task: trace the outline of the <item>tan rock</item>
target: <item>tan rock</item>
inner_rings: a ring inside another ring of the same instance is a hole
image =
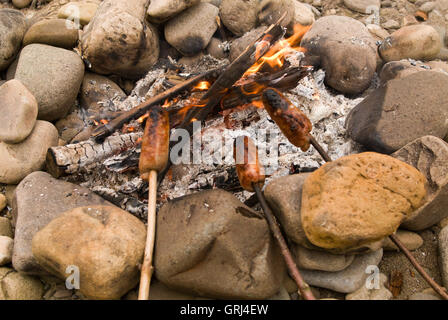
[[[75,266],[79,267],[80,283],[80,291],[89,299],[118,299],[125,294],[137,284],[140,272],[138,267],[142,260],[145,246],[146,228],[144,224],[135,217],[125,211],[113,206],[91,206],[87,207],[80,207],[66,212],[59,217],[53,220],[35,235],[32,242],[32,253],[41,266],[54,275],[65,280],[67,276],[66,270],[68,266]]]
[[[410,58],[417,60],[431,60],[435,58],[441,49],[442,45],[438,32],[432,26],[419,24],[420,25],[412,25],[404,27],[394,32],[383,42],[379,48],[380,56],[387,62]]]
[[[36,100],[32,93],[18,80],[13,79],[7,82],[0,87],[0,113],[2,116],[2,121],[0,121],[0,141],[12,144],[21,142],[29,136],[34,127],[37,118],[38,110],[38,105]]]
[[[286,27],[290,26],[293,21],[295,13],[295,0],[261,0],[258,6],[258,19],[259,23],[268,26],[275,23],[286,13],[286,14],[281,22],[282,26]]]
[[[58,145],[58,133],[56,128],[49,122],[38,120],[35,125],[30,135],[22,142],[18,144],[7,144],[3,142],[0,142],[0,183],[13,184],[17,184],[26,176],[32,172],[40,170],[44,166],[47,151],[50,147]]]
[[[6,197],[2,194],[0,194],[0,212],[6,207],[7,203]],[[2,235],[1,232],[0,235]]]
[[[148,5],[147,16],[148,20],[154,23],[160,23],[165,21],[175,16],[191,6],[195,5],[201,1],[198,0],[152,0],[149,6]]]
[[[142,24],[142,18],[145,14],[144,10],[147,0],[134,0],[122,1],[104,0],[99,6],[95,16],[85,29],[81,38],[81,44],[82,52],[91,65],[91,68],[94,72],[102,74],[117,74],[127,78],[139,78],[143,75],[157,62],[159,55],[159,44],[158,33],[155,27],[148,23]]]
[[[6,236],[12,238],[14,238],[10,220],[8,218],[4,217],[0,217],[0,236]],[[0,197],[1,199],[1,194]]]
[[[61,8],[58,13],[58,18],[64,19],[68,19],[83,26],[87,25],[93,18],[96,12],[101,1],[96,1],[93,0],[89,1],[70,2],[62,7]]]
[[[426,193],[425,186],[426,179],[419,171],[407,164],[388,156],[376,153],[368,152],[347,156],[326,164],[313,173],[307,178],[303,187],[301,216],[302,224],[308,239],[315,245],[324,248],[348,248],[375,241],[395,232],[404,218],[423,204]]]
[[[224,25],[234,34],[238,36],[241,36],[253,29],[257,26],[258,20],[257,16],[258,10],[258,0],[223,0],[219,8],[220,14],[221,19]]]
[[[365,286],[363,286],[355,292],[351,293],[346,296],[346,300],[391,300],[393,296],[391,292],[387,288],[388,280],[387,276],[381,273],[379,276],[379,280],[378,287],[369,289]]]
[[[0,282],[0,298],[2,293],[3,293],[5,300],[41,300],[44,290],[44,286],[42,282],[38,279],[34,277],[21,274],[17,272],[12,272],[12,270],[6,274]]]
[[[29,28],[24,37],[23,44],[25,46],[32,43],[40,43],[70,49],[75,47],[78,40],[78,28],[73,22],[63,19],[52,19],[50,20],[43,20],[34,24]]]

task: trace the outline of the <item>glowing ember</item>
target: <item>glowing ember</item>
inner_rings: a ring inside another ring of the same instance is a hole
[[[193,91],[205,91],[209,89],[210,87],[210,83],[207,81],[202,81],[198,83],[193,89]]]
[[[147,113],[145,114],[139,118],[138,117],[137,122],[141,124],[142,123],[146,120],[147,117],[148,119],[149,114]]]

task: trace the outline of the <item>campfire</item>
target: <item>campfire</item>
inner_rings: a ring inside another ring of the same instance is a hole
[[[319,101],[323,85],[321,72],[314,73],[313,66],[306,65],[305,50],[298,45],[310,26],[295,25],[293,35],[283,39],[285,30],[277,24],[269,28],[230,65],[223,65],[208,58],[206,70],[198,74],[184,73],[176,74],[176,81],[171,81],[173,69],[165,74],[164,81],[156,80],[161,72],[151,72],[140,83],[151,83],[150,91],[161,91],[134,107],[132,102],[124,101],[117,111],[103,110],[107,117],[99,119],[97,115],[93,117],[92,126],[87,128],[73,140],[74,143],[50,149],[47,156],[47,169],[56,177],[66,176],[68,180],[86,180],[83,184],[90,187],[135,214],[144,217],[146,211],[143,204],[146,184],[135,175],[138,164],[143,128],[149,110],[155,106],[160,106],[169,112],[171,129],[175,130],[181,128],[193,134],[193,122],[203,121],[202,142],[209,141],[202,148],[216,149],[223,142],[209,137],[217,129],[223,140],[232,139],[243,133],[255,139],[260,130],[272,133],[261,141],[277,140],[279,151],[279,166],[269,167],[268,177],[312,170],[318,167],[321,161],[314,151],[309,151],[310,159],[299,159],[293,155],[297,149],[280,136],[278,128],[270,122],[261,102],[262,90],[269,87],[285,92],[292,90],[302,94],[291,96],[296,101]],[[167,179],[159,179],[162,202],[198,190],[219,187],[239,193],[244,201],[247,196],[237,182],[236,175],[232,162],[223,164],[219,161],[212,164],[180,165],[190,172],[180,181],[173,178],[173,169],[162,172],[162,178],[167,173]],[[339,156],[350,152],[349,142],[345,142],[347,150],[334,150]],[[260,160],[266,165],[275,160],[265,156]],[[222,157],[233,152],[224,145]],[[133,203],[134,208],[124,205],[123,201]],[[106,171],[107,180],[101,177]],[[117,191],[117,182],[122,184]],[[100,167],[103,173],[97,173]]]

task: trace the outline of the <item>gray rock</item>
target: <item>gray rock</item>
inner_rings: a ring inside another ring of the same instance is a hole
[[[351,293],[346,296],[346,300],[391,300],[393,296],[391,292],[386,288],[388,280],[387,276],[381,273],[379,281],[379,288],[368,289],[367,286],[363,286],[355,292]]]
[[[294,4],[295,0],[261,0],[258,6],[258,20],[260,24],[263,24],[268,26],[275,23],[286,13],[286,14],[281,22],[282,26],[286,27],[290,26],[293,21],[295,13],[295,6]]]
[[[426,135],[432,135],[443,139],[448,134],[448,96],[444,95],[444,90],[448,85],[448,75],[433,71],[425,71],[412,74],[402,79],[391,80],[374,91],[352,110],[347,117],[346,124],[347,132],[352,139],[375,151],[387,153],[392,153],[412,141]]]
[[[230,61],[234,61],[248,46],[261,36],[261,34],[268,28],[265,26],[261,26],[248,32],[241,37],[237,38],[231,42],[230,47],[230,53],[229,57]]]
[[[294,15],[292,20],[292,24],[289,29],[293,29],[294,25],[299,24],[303,26],[307,26],[313,24],[315,20],[315,16],[311,8],[307,5],[296,0],[294,0]]]
[[[175,16],[191,6],[195,5],[201,1],[198,0],[153,0],[150,4],[147,11],[147,19],[152,22],[156,23],[160,23],[165,21]]]
[[[22,40],[26,31],[26,20],[24,15],[20,11],[12,9],[0,9],[0,44],[1,42],[0,51],[0,71],[4,70],[12,63],[16,56],[20,48]]]
[[[31,44],[22,49],[14,78],[19,80],[27,87],[37,100],[39,110],[38,115],[38,119],[50,121],[56,120],[65,116],[74,103],[80,87],[84,73],[84,65],[81,59],[75,52],[64,49],[41,44]]]
[[[377,10],[379,11],[381,5],[381,1],[379,0],[344,0],[344,5],[348,8],[354,11],[365,14],[372,14],[376,11],[373,10]]]
[[[0,183],[13,184],[17,184],[25,177],[29,174],[42,168],[45,162],[47,151],[50,147],[58,145],[58,133],[55,127],[49,122],[38,120],[35,125],[30,135],[23,141],[17,144],[8,144],[0,141]]]
[[[403,230],[398,229],[396,233],[396,237],[400,240],[407,249],[412,251],[417,249],[421,247],[422,246],[424,241],[423,240],[421,236],[416,233],[404,230]],[[389,237],[386,237],[383,244],[383,249],[386,251],[399,251],[399,248],[391,241]]]
[[[412,62],[408,60],[401,60],[399,61],[392,61],[387,63],[383,66],[379,75],[382,83],[386,82],[393,79],[401,79],[407,77],[408,75],[422,71],[426,71],[431,70],[429,66],[425,64],[417,62]]]
[[[101,74],[117,74],[125,78],[137,79],[146,74],[149,69],[157,62],[159,55],[159,39],[157,29],[149,23],[142,21],[145,14],[144,10],[147,0],[129,0],[125,1],[103,0],[100,4],[92,21],[85,27],[81,40],[81,46],[83,54],[90,64],[92,71]]]
[[[223,42],[220,39],[216,38],[212,38],[207,48],[207,53],[212,56],[218,59],[224,59],[228,57],[228,52],[225,51],[225,47]]]
[[[36,100],[29,90],[18,80],[10,80],[0,87],[0,114],[2,114],[2,120],[0,123],[0,140],[10,144],[19,143],[26,139],[30,134],[34,127],[38,112],[38,105]]]
[[[266,221],[260,214],[247,207],[231,194],[222,190],[216,189],[186,196],[166,203],[160,210],[157,217],[157,228],[155,258],[155,277],[170,288],[195,295],[214,298],[251,299],[263,299],[271,297],[280,290],[285,272],[284,263],[271,235]]]
[[[109,104],[116,105],[125,99],[126,95],[120,87],[114,82],[108,78],[91,72],[86,72],[83,79],[80,94],[80,103],[83,108],[86,109],[89,115],[93,115],[99,113],[104,108],[104,104],[111,105]]]
[[[29,276],[21,274],[17,272],[8,272],[3,278],[0,282],[0,298],[3,292],[4,300],[41,300],[44,292],[44,286],[40,280],[34,277]]]
[[[257,26],[258,20],[257,16],[258,12],[258,0],[222,0],[220,7],[220,16],[223,23],[232,33],[238,36],[241,36],[253,29]]]
[[[347,268],[341,271],[337,272],[314,271],[308,270],[302,270],[301,273],[305,281],[310,285],[328,289],[343,293],[350,293],[354,292],[363,286],[369,274],[365,271],[369,271],[368,266],[376,266],[381,260],[384,251],[381,249],[375,252],[360,255],[356,256],[352,264]]]
[[[8,218],[4,217],[0,217],[0,236],[6,236],[12,238],[13,238],[13,233],[10,221]]]
[[[34,235],[56,217],[60,216],[63,212],[77,207],[91,205],[104,205],[109,203],[87,189],[74,184],[55,179],[45,172],[34,172],[26,177],[18,186],[14,194],[12,215],[15,223],[15,232],[13,258],[13,265],[16,270],[23,273],[34,274],[47,274],[36,261],[32,254],[31,242]]]
[[[61,139],[66,142],[70,142],[73,138],[85,128],[84,121],[80,117],[77,112],[74,112],[56,122],[55,125],[58,131],[60,138]]]
[[[448,216],[448,169],[446,164],[448,163],[448,143],[439,138],[432,136],[424,136],[408,144],[393,154],[392,156],[413,166],[423,173],[428,181],[427,188],[427,195],[425,204],[404,220],[402,227],[411,230],[423,230],[439,222]]]
[[[322,271],[335,272],[343,270],[350,266],[354,259],[355,255],[334,254],[323,251],[308,249],[299,245],[293,245],[292,250],[293,254],[298,267],[309,270],[318,270]]]
[[[441,273],[444,287],[447,288],[448,286],[448,227],[444,227],[440,232],[438,237],[439,251],[439,264],[441,267]]]
[[[298,244],[306,245],[308,247],[312,247],[312,245],[308,240],[302,226],[301,215],[302,188],[306,178],[309,176],[309,173],[303,173],[284,177],[276,179],[269,183],[264,190],[264,194],[268,203],[274,211],[276,216],[283,228],[288,238]]]
[[[12,259],[13,243],[13,239],[9,237],[0,235],[0,266],[3,266],[10,263]]]
[[[206,3],[200,3],[183,12],[166,23],[164,32],[165,34],[166,41],[184,55],[189,56],[193,56],[199,53],[201,50],[206,48],[217,28],[216,17],[220,11],[216,6]]]
[[[301,46],[306,48],[308,57],[314,57],[320,61],[320,65],[326,72],[325,81],[327,85],[343,93],[350,94],[359,94],[369,87],[375,71],[377,62],[376,57],[376,46],[375,41],[370,33],[362,23],[352,18],[340,16],[327,16],[319,19],[313,24],[311,28],[304,36],[301,42]]]

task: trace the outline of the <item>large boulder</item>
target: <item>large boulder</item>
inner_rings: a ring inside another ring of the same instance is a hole
[[[41,266],[52,274],[62,279],[67,279],[67,267],[76,266],[79,271],[79,289],[88,299],[118,299],[138,284],[139,276],[139,265],[142,261],[146,242],[146,227],[140,220],[122,209],[112,206],[87,206],[73,209],[64,213],[49,223],[34,236],[32,242],[32,251],[35,258]]]
[[[29,174],[42,168],[45,162],[47,151],[49,148],[58,144],[58,133],[54,125],[49,122],[39,120],[35,124],[33,129],[29,136],[23,141],[17,144],[8,144],[4,142],[0,142],[0,183],[11,184],[17,184],[25,177]]]
[[[208,3],[199,3],[183,12],[166,23],[164,32],[165,34],[166,41],[184,55],[191,56],[198,54],[201,50],[206,48],[217,28],[216,17],[218,16],[219,10],[216,6]]]
[[[257,26],[258,20],[257,16],[258,12],[258,0],[223,0],[219,8],[220,12],[220,16],[223,23],[234,35],[241,36],[253,29]]]
[[[428,182],[427,186],[428,192],[424,205],[415,211],[404,220],[402,227],[412,230],[423,230],[439,222],[448,216],[448,143],[439,138],[432,136],[424,136],[408,144],[393,154],[392,156],[413,166],[425,175]]]
[[[403,220],[411,213],[423,204],[426,194],[425,185],[426,179],[417,169],[403,162],[389,156],[368,152],[343,157],[335,161],[327,163],[311,174],[305,181],[302,193],[301,221],[307,237],[314,245],[324,248],[332,249],[336,248],[344,249],[379,240],[395,232]]]
[[[10,80],[0,87],[0,113],[2,116],[2,120],[0,123],[0,141],[12,144],[21,142],[30,134],[34,127],[38,112],[38,105],[36,100],[29,90],[18,80]]]
[[[392,153],[414,140],[427,135],[432,135],[443,139],[448,133],[448,97],[444,92],[448,84],[448,75],[438,71],[421,71],[401,79],[391,80],[371,93],[348,114],[346,121],[347,133],[354,140],[375,151],[386,153]]]
[[[47,45],[39,44],[31,44],[22,49],[15,74],[15,78],[21,81],[35,97],[38,103],[38,119],[42,120],[53,121],[65,116],[69,110],[74,105],[84,74],[84,65],[79,55],[72,51]]]
[[[0,72],[6,69],[14,60],[21,46],[22,40],[26,31],[26,20],[24,15],[20,11],[12,9],[0,9]]]
[[[327,16],[319,19],[313,24],[311,28],[304,36],[301,42],[301,46],[307,50],[307,55],[316,59],[315,64],[319,64],[326,72],[325,81],[327,85],[343,93],[350,94],[359,94],[369,87],[376,68],[376,46],[375,41],[365,26],[360,22],[352,18],[340,16]]]
[[[142,76],[157,62],[159,55],[159,44],[158,33],[155,27],[145,21],[145,8],[146,0],[130,0],[126,1],[106,0],[100,4],[92,21],[87,25],[81,38],[81,46],[84,57],[89,61],[92,70],[97,73],[104,74],[117,74],[126,78],[138,78]]]
[[[47,173],[43,172],[35,172],[25,177],[15,190],[12,207],[13,209],[12,213],[15,226],[15,232],[13,256],[13,265],[16,270],[22,273],[47,275],[48,274],[36,261],[32,254],[31,243],[33,236],[55,218],[59,216],[66,211],[82,206],[95,205],[111,205],[107,201],[83,187],[60,180],[55,179]]]
[[[217,189],[198,193],[173,200],[164,205],[158,213],[155,258],[155,276],[163,283],[169,287],[199,296],[228,299],[264,299],[274,295],[280,290],[285,269],[282,258],[275,244],[266,221],[261,214],[247,207],[231,194],[222,190]]]

